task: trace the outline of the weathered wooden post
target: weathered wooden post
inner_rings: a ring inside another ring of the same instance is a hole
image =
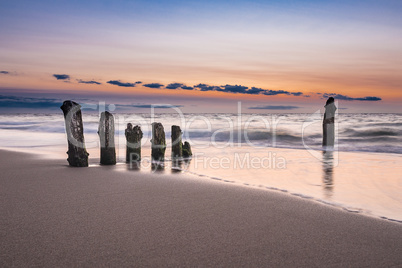
[[[164,157],[166,148],[166,144],[165,135],[164,129],[162,124],[154,122],[153,124],[152,122],[152,134],[151,145],[152,149],[151,151],[152,159],[158,161],[164,161]]]
[[[141,140],[143,136],[143,134],[141,130],[141,127],[137,125],[133,128],[132,124],[128,123],[125,131],[126,141],[127,139],[126,150],[126,162],[139,161],[141,160]]]
[[[68,145],[68,160],[70,166],[79,167],[88,167],[88,154],[86,150],[83,132],[83,124],[82,119],[81,106],[77,103],[70,100],[66,100],[60,108],[61,108],[64,114],[66,131],[67,135]]]
[[[172,130],[171,134],[172,144],[172,159],[175,158],[182,158],[182,137],[182,133],[180,127],[175,125],[172,125],[171,131]]]
[[[189,143],[189,142],[186,141],[182,146],[182,153],[183,157],[191,157],[192,155],[191,147]]]
[[[114,125],[114,117],[110,112],[106,111],[101,113],[101,117],[99,123],[98,134],[100,138],[100,163],[103,165],[116,165],[116,157],[114,137],[115,128]]]
[[[327,101],[325,106],[325,110],[323,122],[323,141],[322,146],[325,147],[332,147],[334,146],[335,138],[335,113],[337,109],[334,102],[334,98],[330,97]]]

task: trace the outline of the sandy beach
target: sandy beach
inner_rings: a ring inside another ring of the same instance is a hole
[[[287,267],[291,266],[342,267],[346,266],[387,267],[402,265],[402,224],[352,213],[314,202],[272,191],[244,187],[183,174],[156,174],[126,169],[121,166],[98,166],[86,168],[69,168],[65,160],[50,160],[33,155],[0,150],[1,168],[0,195],[0,267],[56,267],[189,266],[264,266]]]
[[[310,1],[303,0],[281,1],[225,0],[217,1],[49,1],[1,1],[0,55],[0,267],[310,267],[402,267],[402,18],[402,0]]]

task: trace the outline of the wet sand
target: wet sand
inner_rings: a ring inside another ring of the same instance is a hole
[[[29,266],[62,267],[81,266],[85,267],[158,266],[312,266],[346,266],[385,267],[402,265],[402,224],[348,212],[307,200],[272,191],[244,187],[183,174],[165,174],[128,170],[122,165],[109,167],[69,168],[65,160],[50,160],[27,154],[5,151],[0,151],[0,267],[25,267]]]
[[[402,155],[380,153],[313,151],[295,149],[273,148],[254,148],[245,146],[237,148],[236,147],[200,153],[196,151],[195,156],[186,168],[189,172],[231,181],[249,186],[258,187],[281,191],[333,205],[343,209],[396,221],[402,222],[402,159]]]

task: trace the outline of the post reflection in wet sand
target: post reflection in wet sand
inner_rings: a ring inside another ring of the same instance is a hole
[[[163,162],[159,162],[153,161],[151,164],[151,168],[152,172],[159,172],[161,173],[165,171],[165,164]]]
[[[183,162],[180,160],[173,160],[172,163],[171,172],[174,173],[181,173],[182,171]]]
[[[139,171],[141,168],[141,162],[139,161],[133,161],[129,163],[125,166],[127,166],[127,170],[134,171]]]
[[[187,169],[191,161],[191,158],[187,159],[174,160],[172,161],[171,172],[174,173],[180,173]]]
[[[333,193],[333,189],[334,185],[333,180],[333,176],[334,170],[333,172],[334,160],[333,151],[325,151],[324,149],[323,154],[322,164],[323,166],[323,186],[324,194],[325,198],[329,199],[332,197]]]
[[[180,159],[169,161],[153,161],[149,162],[145,160],[141,161],[133,161],[131,162],[126,164],[126,169],[129,171],[148,171],[162,173],[166,171],[166,170],[170,168],[172,174],[178,173],[182,173],[182,172],[187,170],[188,169],[191,162],[191,158],[187,158],[189,159]]]

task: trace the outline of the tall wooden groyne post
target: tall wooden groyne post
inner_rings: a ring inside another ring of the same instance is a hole
[[[330,96],[327,101],[325,106],[325,110],[323,122],[323,139],[322,146],[325,147],[333,147],[335,142],[335,113],[337,109],[335,105],[334,98]]]
[[[126,141],[126,162],[139,161],[141,160],[141,140],[143,136],[143,134],[141,130],[141,127],[137,125],[133,127],[131,123],[128,123],[125,131]]]
[[[173,125],[172,125],[171,129],[172,151],[172,155],[171,153],[172,159],[177,158],[182,158],[183,155],[182,150],[182,132],[179,126]]]
[[[82,119],[81,106],[77,103],[70,100],[66,100],[61,107],[60,107],[64,114],[66,131],[67,135],[68,145],[68,158],[67,160],[70,166],[79,167],[88,167],[88,154],[86,150],[85,145],[83,130],[83,123]]]
[[[98,134],[100,138],[100,163],[103,165],[112,165],[116,164],[116,157],[114,137],[115,130],[114,121],[114,117],[110,112],[106,111],[101,113],[101,117],[99,123]]]
[[[151,148],[152,146],[151,155],[153,160],[160,161],[164,161],[166,146],[165,134],[164,129],[162,124],[154,122],[153,124],[152,122],[152,131]]]

